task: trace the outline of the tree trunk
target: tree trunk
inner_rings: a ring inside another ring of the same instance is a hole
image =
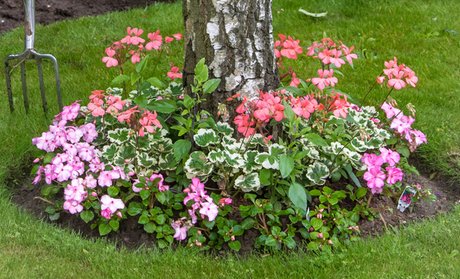
[[[275,89],[279,83],[274,52],[272,21],[272,0],[183,0],[183,11],[185,27],[185,47],[184,82],[186,90],[193,82],[193,71],[197,62],[204,57],[210,70],[210,78],[221,78],[221,83],[217,91],[212,96],[210,105],[214,108],[228,97],[238,92],[249,97],[257,96],[258,90],[268,91]]]

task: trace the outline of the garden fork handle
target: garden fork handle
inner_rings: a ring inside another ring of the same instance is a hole
[[[35,31],[35,0],[24,0],[25,16],[24,28],[25,32],[25,50],[29,50],[34,49]]]

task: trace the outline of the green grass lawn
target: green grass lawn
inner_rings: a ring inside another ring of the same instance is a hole
[[[11,203],[4,182],[7,170],[22,163],[25,155],[32,151],[31,138],[45,130],[50,120],[43,115],[38,96],[38,80],[34,80],[35,68],[30,64],[29,84],[34,104],[29,116],[23,112],[19,83],[14,82],[17,112],[9,114],[6,98],[4,79],[0,78],[0,91],[4,101],[0,105],[0,278],[90,278],[113,277],[117,278],[162,277],[189,278],[201,276],[216,278],[286,277],[293,278],[309,277],[318,278],[454,278],[460,275],[460,208],[446,215],[390,233],[378,238],[358,241],[345,251],[339,251],[332,255],[297,254],[268,256],[254,255],[241,260],[233,256],[223,259],[218,259],[193,251],[182,249],[172,252],[160,252],[143,249],[136,251],[118,251],[115,246],[101,240],[96,242],[85,240],[73,233],[36,220]],[[414,70],[420,78],[418,88],[399,92],[393,96],[402,104],[413,102],[418,112],[416,127],[428,134],[429,144],[420,149],[418,156],[434,171],[441,172],[460,182],[460,106],[458,81],[460,77],[460,70],[457,66],[460,50],[460,1],[366,1],[362,0],[320,1],[274,0],[275,33],[291,34],[306,43],[322,38],[323,34],[357,47],[361,59],[355,63],[355,70],[344,69],[345,77],[339,81],[339,88],[359,98],[365,93],[383,67],[383,62],[396,56]],[[104,49],[114,40],[123,37],[126,26],[138,26],[150,31],[160,28],[165,35],[182,31],[181,6],[177,4],[157,4],[146,9],[62,22],[44,27],[37,27],[36,50],[54,54],[60,61],[63,97],[66,104],[78,99],[86,99],[92,89],[105,89],[116,72],[106,69],[100,60]],[[0,35],[0,58],[23,50],[22,29]],[[164,59],[156,72],[165,75],[170,61],[181,64],[182,50],[177,46],[171,59]],[[297,12],[300,7],[312,12],[328,12],[327,17],[319,19],[310,18]],[[306,63],[301,63],[300,76],[313,73],[317,70]],[[47,87],[49,97],[54,94],[53,79],[48,70]],[[376,90],[370,101],[378,102],[384,98],[385,90]],[[53,110],[50,115],[57,111],[56,100],[51,98],[50,103]],[[14,80],[19,81],[17,70]]]

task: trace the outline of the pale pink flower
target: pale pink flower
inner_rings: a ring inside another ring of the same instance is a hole
[[[200,211],[199,211],[202,216],[202,218],[204,218],[203,216],[206,216],[210,222],[214,221],[218,214],[218,207],[209,196],[206,198],[206,202],[202,202]]]

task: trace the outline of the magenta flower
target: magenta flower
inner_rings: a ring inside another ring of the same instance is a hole
[[[173,221],[171,224],[171,225],[175,231],[175,233],[173,237],[177,240],[181,241],[185,240],[187,236],[187,232],[190,226],[189,222],[187,222],[185,218],[181,218],[180,220]]]
[[[160,174],[153,174],[152,176],[151,174],[150,181],[154,182],[157,181],[157,185],[160,192],[168,191],[169,190],[169,186],[163,184],[164,179],[162,175]]]
[[[385,164],[386,162],[388,165],[392,167],[396,165],[400,160],[400,155],[398,152],[387,149],[382,147],[382,148],[379,149],[381,153],[380,156],[383,160]]]
[[[386,177],[384,173],[382,172],[380,168],[370,168],[366,173],[364,173],[363,179],[366,180],[368,188],[370,188],[372,193],[374,194],[379,193],[381,193],[385,183],[384,182]]]
[[[386,168],[387,174],[387,180],[386,180],[389,185],[392,185],[399,181],[402,181],[403,177],[403,173],[401,169],[400,168],[392,167],[388,167]]]

